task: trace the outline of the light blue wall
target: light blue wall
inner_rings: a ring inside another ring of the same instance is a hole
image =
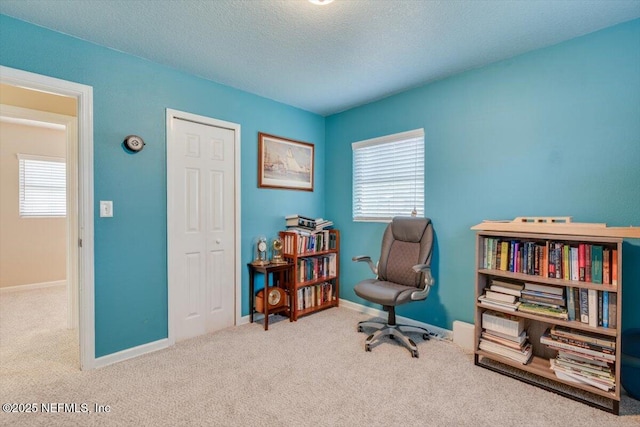
[[[114,200],[114,218],[95,218],[95,277],[96,353],[98,357],[167,337],[166,182],[165,109],[170,108],[241,124],[241,215],[242,315],[248,314],[248,282],[245,264],[251,260],[251,240],[257,234],[275,235],[283,226],[285,215],[298,212],[313,216],[324,215],[324,138],[325,130],[323,117],[127,55],[0,15],[0,64],[92,86],[94,98],[94,136],[95,208],[97,213],[99,200]],[[257,189],[257,135],[260,131],[315,144],[316,171],[314,192]],[[127,134],[140,134],[148,144],[142,152],[131,156],[122,149],[121,142]]]
[[[402,307],[397,311],[401,315],[450,329],[454,319],[473,322],[474,288],[474,234],[469,228],[485,219],[509,219],[519,216],[572,216],[577,222],[605,222],[612,226],[640,225],[640,19],[551,47],[539,50],[443,80],[327,118],[326,214],[341,230],[341,296],[354,302],[366,303],[353,294],[353,284],[367,275],[368,267],[350,262],[353,255],[368,254],[377,259],[384,224],[354,223],[351,218],[351,142],[422,127],[425,131],[426,153],[425,212],[433,221],[437,239],[433,261],[437,285],[427,301]],[[640,241],[634,240],[624,245],[624,288],[623,327],[640,327]]]
[[[577,222],[606,222],[610,225],[640,225],[640,20],[635,21],[479,69],[326,118],[243,92],[0,15],[0,64],[93,86],[94,90],[95,201],[114,200],[114,219],[95,218],[96,290],[96,357],[164,338],[167,334],[165,111],[166,107],[238,123],[242,126],[241,244],[242,248],[242,315],[248,315],[246,262],[251,260],[251,239],[258,234],[274,235],[282,226],[283,215],[297,213],[331,218],[341,230],[341,297],[362,303],[353,293],[353,284],[367,274],[365,266],[351,264],[351,256],[364,253],[375,256],[384,224],[354,224],[351,220],[351,142],[424,126],[426,137],[426,213],[433,219],[437,237],[433,263],[438,285],[428,301],[401,308],[399,314],[448,328],[455,318],[472,322],[474,235],[468,228],[484,219],[503,219],[523,215],[572,215]],[[257,133],[261,131],[316,144],[315,192],[257,189]],[[640,242],[624,244],[624,327],[640,326],[640,314],[634,308],[640,300]],[[148,144],[140,154],[128,155],[119,144],[130,132],[142,135]]]

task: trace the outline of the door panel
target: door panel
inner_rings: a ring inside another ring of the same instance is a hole
[[[173,118],[169,142],[175,146],[168,147],[169,163],[172,170],[169,175],[178,181],[168,187],[176,190],[170,196],[175,203],[172,218],[176,221],[169,251],[170,261],[176,292],[174,304],[176,341],[225,328],[234,324],[235,297],[234,256],[235,251],[234,232],[234,178],[235,174],[234,155],[235,132],[229,129]],[[174,257],[185,260],[180,263],[172,264]]]

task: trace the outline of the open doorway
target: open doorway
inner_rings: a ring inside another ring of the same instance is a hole
[[[0,83],[0,302],[2,306],[0,334],[3,368],[11,367],[14,372],[40,370],[44,372],[79,368],[77,247],[73,244],[77,239],[77,104],[76,98],[37,91]]]
[[[16,192],[41,191],[20,181],[33,171],[35,178],[42,164],[52,172],[61,163],[66,164],[62,175],[66,192],[66,203],[62,202],[62,214],[47,219],[62,219],[63,231],[39,230],[40,234],[52,233],[49,238],[39,242],[41,246],[50,246],[45,250],[39,246],[36,237],[22,237],[23,242],[2,248],[3,256],[11,254],[12,262],[23,268],[2,276],[0,286],[0,296],[3,300],[3,326],[24,327],[29,321],[40,327],[40,332],[57,322],[71,339],[71,346],[60,342],[65,340],[65,334],[58,328],[58,337],[49,336],[66,356],[66,361],[75,361],[74,369],[92,369],[95,365],[93,222],[93,162],[92,87],[0,66],[0,88],[3,102],[13,104],[1,106],[3,137],[6,129],[19,130],[30,134],[21,140],[45,139],[59,131],[61,135],[63,150],[37,153],[37,148],[31,147],[8,154],[19,175]],[[2,288],[29,286],[36,292],[5,292]],[[24,345],[47,341],[41,336],[32,336],[30,340],[15,341]],[[21,218],[29,215],[29,207],[18,205],[16,215]],[[18,323],[9,323],[4,314],[17,311]],[[40,294],[40,296],[17,301],[15,294]],[[31,214],[38,217],[40,194],[33,198],[35,209]],[[49,255],[36,262],[37,267],[28,263],[47,250]],[[34,357],[46,358],[46,352],[34,351]],[[68,306],[69,310],[50,311],[57,306]],[[6,218],[2,217],[3,229],[15,227],[5,224]],[[28,225],[37,228],[45,225],[32,222]],[[53,245],[55,238],[62,241],[62,246]],[[28,104],[39,99],[40,107]],[[35,307],[38,315],[27,313]],[[21,247],[36,242],[25,251]],[[53,263],[47,268],[42,268],[49,260]],[[57,268],[59,272],[46,276]],[[54,106],[44,107],[49,102]],[[23,194],[18,198],[23,202]],[[64,276],[61,281],[57,276]]]

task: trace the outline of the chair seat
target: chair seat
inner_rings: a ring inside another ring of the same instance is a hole
[[[369,279],[359,282],[354,288],[356,295],[369,301],[380,304],[384,306],[396,306],[411,301],[411,294],[418,289],[410,286],[406,286],[391,282],[374,279]]]

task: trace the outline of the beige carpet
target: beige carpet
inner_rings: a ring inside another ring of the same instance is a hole
[[[599,427],[640,425],[640,402],[624,396],[619,417],[473,365],[472,358],[452,343],[441,341],[418,342],[421,358],[412,360],[408,351],[392,342],[377,346],[368,354],[363,349],[365,334],[357,334],[355,324],[367,316],[343,308],[331,309],[290,323],[286,320],[272,321],[269,332],[264,331],[261,324],[249,324],[179,343],[171,348],[87,373],[76,371],[77,357],[69,357],[74,335],[60,327],[45,331],[54,324],[40,319],[37,325],[27,326],[36,317],[17,302],[17,297],[0,294],[1,310],[1,402],[48,402],[86,404],[91,411],[96,404],[111,406],[109,413],[0,414],[0,424],[10,426],[299,426],[562,426]],[[40,312],[55,302],[48,294],[32,309]],[[13,328],[22,330],[17,334],[28,338],[13,338]],[[26,333],[33,326],[37,332]]]

